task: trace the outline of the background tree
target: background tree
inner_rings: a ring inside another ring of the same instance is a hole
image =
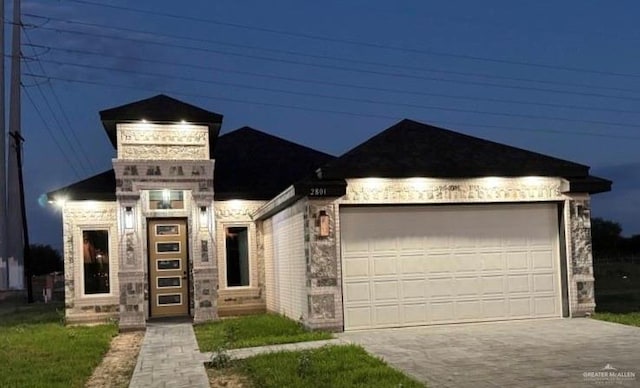
[[[59,251],[49,245],[37,244],[32,244],[30,245],[32,261],[32,275],[41,275],[64,270],[63,260]]]
[[[599,218],[593,218],[591,221],[591,229],[593,249],[594,257],[606,259],[609,256],[619,256],[620,252],[619,249],[622,238],[622,229],[619,223]]]

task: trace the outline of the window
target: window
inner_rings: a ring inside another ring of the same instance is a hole
[[[228,287],[249,286],[250,282],[249,275],[248,233],[248,227],[228,227],[225,229],[226,241],[226,275]]]
[[[105,230],[85,230],[83,233],[83,255],[84,289],[84,294],[101,294],[110,293],[109,262],[109,233]]]
[[[183,191],[179,190],[153,190],[149,191],[149,205],[150,209],[154,210],[159,209],[184,209],[184,195]]]

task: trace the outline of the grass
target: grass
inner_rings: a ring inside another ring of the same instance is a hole
[[[353,345],[342,345],[340,346],[326,346],[318,349],[293,352],[281,352],[265,354],[234,362],[233,368],[251,381],[252,386],[268,388],[273,387],[307,388],[342,387],[423,387],[425,386],[387,365],[382,361],[369,355],[361,347]]]
[[[10,305],[0,306],[0,387],[82,387],[109,348],[110,341],[117,332],[115,325],[104,325],[89,327],[65,327],[62,323],[62,305],[53,303],[22,306]]]
[[[593,318],[605,321],[613,322],[628,325],[640,327],[640,312],[622,313],[598,312],[593,317]]]
[[[221,347],[232,348],[240,348],[278,344],[328,339],[332,338],[331,334],[324,332],[307,330],[298,323],[285,317],[274,314],[260,314],[220,320],[215,322],[193,326],[201,352],[213,351]]]

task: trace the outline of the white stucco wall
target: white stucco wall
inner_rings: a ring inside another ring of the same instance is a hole
[[[278,213],[272,217],[273,227],[273,252],[275,287],[276,311],[296,320],[307,317],[306,264],[304,245],[304,215],[299,206],[294,206]]]
[[[274,247],[273,242],[273,219],[269,219],[264,221],[262,225],[263,231],[265,281],[265,290],[266,308],[270,311],[277,312],[279,307],[277,298],[276,297],[276,288],[275,265],[273,251]]]

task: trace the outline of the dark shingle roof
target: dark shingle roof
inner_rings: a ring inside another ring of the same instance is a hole
[[[586,166],[470,136],[414,121],[405,119],[354,148],[322,168],[323,177],[347,178],[368,177],[464,177],[536,175],[541,176],[586,176],[590,168]]]
[[[403,120],[346,153],[338,158],[282,139],[248,127],[244,127],[221,136],[213,152],[216,161],[214,183],[216,200],[237,199],[269,200],[291,185],[305,180],[314,181],[339,181],[343,179],[365,177],[431,177],[454,178],[496,176],[545,176],[564,177],[570,181],[570,192],[582,192],[595,193],[611,190],[611,181],[589,175],[588,166],[489,141],[409,120]],[[64,194],[71,199],[115,199],[115,179],[113,171],[108,171],[48,194],[49,198]],[[314,173],[320,167],[320,173],[317,178]]]
[[[326,179],[340,179],[369,177],[398,178],[421,177],[456,178],[497,176],[513,177],[518,176],[549,176],[564,177],[568,179],[577,178],[582,183],[575,186],[590,192],[610,191],[611,182],[606,180],[589,176],[589,167],[584,165],[497,143],[414,121],[405,119],[354,148],[321,168],[321,178]],[[588,190],[589,183],[595,185]]]
[[[214,186],[216,200],[239,199],[269,200],[297,181],[312,174],[317,168],[335,157],[262,132],[248,127],[244,127],[219,137],[214,154],[215,161]],[[77,200],[115,200],[115,176],[112,169],[97,175],[47,194],[50,200],[59,197]]]
[[[255,199],[271,199],[289,186],[301,179],[313,173],[317,168],[331,160],[335,157],[257,130],[249,127],[244,127],[221,136],[214,152],[214,157],[216,161],[214,183],[216,199],[230,199],[234,198]]]
[[[136,122],[144,119],[150,122],[165,123],[178,123],[184,121],[194,124],[203,124],[209,126],[209,135],[210,149],[213,150],[219,131],[223,116],[219,114],[202,109],[198,107],[162,94],[153,97],[116,107],[100,111],[100,117],[109,138],[113,146],[117,148],[116,124],[126,122]]]
[[[85,200],[112,201],[116,201],[115,191],[116,187],[115,182],[115,174],[113,169],[111,169],[65,187],[46,193],[49,200],[65,199],[66,200]]]

